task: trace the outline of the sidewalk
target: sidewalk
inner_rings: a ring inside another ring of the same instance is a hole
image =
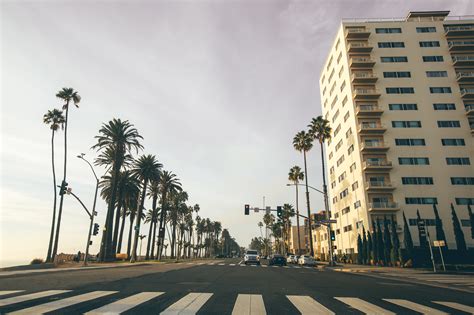
[[[429,268],[411,268],[389,267],[374,266],[351,264],[338,264],[334,267],[329,267],[327,262],[317,262],[323,264],[325,268],[329,268],[335,271],[343,272],[362,273],[390,273],[413,274],[434,274],[433,270]],[[445,273],[442,269],[438,269],[436,273],[442,274],[465,275],[474,275],[474,272],[468,271],[463,271],[447,270]]]

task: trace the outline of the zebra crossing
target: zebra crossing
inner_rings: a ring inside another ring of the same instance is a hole
[[[296,269],[308,269],[317,270],[317,266],[302,266],[298,265],[276,266],[275,265],[271,266],[263,264],[258,265],[254,264],[251,264],[247,265],[242,262],[236,263],[211,262],[208,263],[204,262],[203,262],[178,262],[177,265],[191,265],[204,266],[202,265],[209,266],[219,266],[236,267],[240,266],[241,267],[250,267],[269,268],[267,267],[275,268]]]
[[[184,296],[171,294],[166,299],[166,292],[142,292],[131,294],[127,296],[122,296],[119,291],[107,291],[75,292],[71,290],[50,290],[25,294],[25,290],[11,290],[9,291],[0,291],[0,313],[29,315],[34,314],[42,314],[55,311],[82,304],[81,309],[87,311],[83,314],[91,315],[118,314],[139,308],[142,304],[147,303],[148,310],[165,315],[186,314],[190,315],[205,311],[205,307],[219,300],[218,294],[207,292],[186,292]],[[372,298],[368,300],[357,297],[334,297],[329,300],[325,297],[318,301],[318,297],[306,295],[284,295],[286,301],[290,303],[295,310],[290,313],[313,314],[335,314],[334,303],[341,303],[337,309],[341,309],[341,305],[351,311],[356,310],[365,314],[390,314],[403,313],[409,310],[424,314],[446,314],[458,312],[474,313],[473,301],[470,301],[471,305],[462,304],[457,302],[436,300],[432,301],[416,302],[405,299],[386,298],[377,300]],[[268,309],[263,295],[257,294],[235,294],[232,305],[228,305],[232,315],[266,315]],[[91,303],[93,309],[88,309],[87,303]],[[99,306],[95,300],[100,300]],[[113,296],[119,294],[119,298]]]

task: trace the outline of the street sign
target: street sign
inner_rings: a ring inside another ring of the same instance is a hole
[[[271,212],[271,208],[272,207],[268,206],[266,208],[266,214],[270,214]]]
[[[425,221],[423,220],[418,220],[417,223],[420,234],[422,237],[426,236]]]
[[[318,221],[321,223],[337,223],[337,220],[333,219],[329,219],[331,220],[324,220]]]
[[[139,230],[139,228],[140,227],[136,226],[134,228],[135,231]]]
[[[437,247],[442,247],[446,246],[445,243],[445,241],[443,240],[435,240],[434,242],[433,240],[433,245]]]
[[[260,209],[258,207],[254,207],[254,212],[257,213],[258,213]]]

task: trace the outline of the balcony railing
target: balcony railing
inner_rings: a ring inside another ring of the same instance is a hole
[[[364,161],[363,165],[365,166],[363,167],[390,167],[392,166],[392,162],[391,161],[381,160],[377,161],[373,161],[367,160],[368,161]]]
[[[348,51],[351,52],[370,52],[373,48],[373,46],[365,42],[350,42],[348,45]]]
[[[449,50],[470,50],[474,48],[474,41],[449,41],[448,44]]]
[[[474,72],[457,72],[456,75],[457,80],[462,81],[469,81],[474,80]]]
[[[446,26],[445,29],[447,31],[455,31],[470,30],[474,30],[474,25],[469,25],[465,26]]]
[[[474,115],[474,104],[465,104],[465,110],[467,115],[469,116]]]
[[[461,90],[461,96],[466,98],[470,98],[474,97],[474,88],[464,88],[462,89]]]
[[[453,56],[452,59],[454,65],[457,66],[465,66],[474,65],[474,56]]]
[[[367,205],[369,205],[369,209],[398,209],[399,207],[398,203],[394,202],[371,202]]]
[[[381,94],[379,90],[375,89],[369,89],[359,88],[355,88],[354,90],[354,94],[353,94],[355,99],[374,99],[379,98]]]
[[[369,57],[354,57],[350,58],[350,66],[357,67],[373,67],[375,64],[375,60]]]
[[[385,126],[383,124],[377,123],[362,123],[360,124],[359,125],[359,129],[364,130],[382,129],[385,129]]]
[[[370,31],[364,28],[346,28],[346,37],[351,38],[368,38],[370,35]]]
[[[366,187],[370,189],[371,188],[393,188],[392,183],[389,181],[367,181],[366,183]]]
[[[376,150],[383,149],[388,149],[388,148],[387,144],[383,141],[378,141],[376,142],[363,142],[361,145],[361,149],[364,150],[368,150],[372,149]]]

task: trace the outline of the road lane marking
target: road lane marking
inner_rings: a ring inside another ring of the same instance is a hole
[[[189,262],[189,263],[186,264],[188,265],[193,265],[194,263],[193,262]]]
[[[226,264],[222,263],[217,264],[220,266],[224,266]]]
[[[336,297],[334,298],[366,314],[385,314],[387,315],[396,314],[392,312],[370,303],[358,298],[344,297]]]
[[[163,292],[142,292],[106,305],[97,309],[93,310],[89,312],[85,313],[85,315],[97,315],[102,314],[100,315],[111,314],[119,314],[135,307],[139,305],[165,293]]]
[[[447,314],[447,313],[434,309],[424,305],[419,304],[409,301],[401,299],[384,299],[384,300],[389,302],[415,311],[424,314],[437,314],[442,315]]]
[[[176,315],[180,314],[191,315],[196,314],[199,310],[207,301],[213,294],[211,293],[190,293],[185,296],[169,307],[160,314],[165,315]]]
[[[230,264],[230,266],[236,266],[236,264],[232,264],[234,263]]]
[[[264,267],[265,268],[269,266],[265,265],[261,265],[261,267]]]
[[[208,265],[215,265],[215,263],[208,263]]]
[[[95,291],[87,293],[62,299],[28,308],[14,312],[9,314],[21,315],[19,314],[25,315],[42,314],[50,312],[77,304],[95,299],[106,296],[112,294],[119,292],[117,291]]]
[[[243,294],[238,294],[232,313],[232,315],[266,315],[266,312],[262,296],[261,295]]]
[[[288,266],[282,266],[285,268],[291,268]]]
[[[0,300],[0,307],[17,303],[19,303],[35,299],[37,299],[54,295],[70,292],[70,290],[47,290],[49,291],[44,291],[40,292],[17,296],[15,297],[7,298]]]
[[[316,301],[312,298],[308,296],[287,295],[287,297],[290,301],[298,310],[302,315],[323,314],[334,314],[334,313]]]
[[[453,302],[435,301],[431,301],[434,303],[436,303],[442,305],[458,310],[462,311],[467,313],[474,314],[474,307],[469,306]]]
[[[0,291],[0,296],[5,295],[16,293],[23,292],[26,290],[11,290],[9,291]]]

